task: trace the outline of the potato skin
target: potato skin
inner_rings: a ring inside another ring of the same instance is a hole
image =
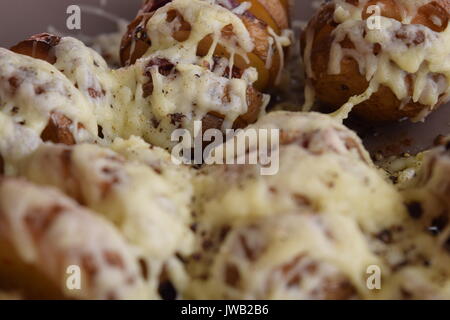
[[[280,33],[280,30],[289,28],[289,15],[287,9],[281,0],[251,0],[250,2],[252,5],[248,11],[255,16],[260,20],[265,21],[268,25],[272,27],[275,32]],[[241,3],[248,1],[249,0],[237,0]]]
[[[341,73],[337,75],[328,74],[328,67],[330,59],[331,46],[333,41],[332,31],[338,26],[333,17],[335,7],[334,3],[328,3],[319,10],[309,23],[301,39],[303,53],[306,45],[306,35],[308,30],[314,30],[314,39],[311,52],[311,67],[316,79],[310,79],[315,90],[317,99],[332,109],[337,109],[348,101],[352,96],[362,94],[367,88],[369,84],[364,75],[360,74],[357,62],[353,58],[344,57],[341,62]],[[371,98],[355,107],[353,111],[355,115],[369,122],[389,122],[399,120],[403,118],[415,118],[425,109],[430,107],[419,103],[410,102],[401,108],[402,103],[389,87],[381,85],[378,91],[373,94]],[[443,31],[447,27],[450,16],[450,3],[446,0],[438,0],[420,8],[412,23],[424,25],[438,32]],[[401,21],[399,4],[394,0],[370,0],[365,7],[383,3],[381,15]],[[437,14],[442,17],[444,22],[442,26],[438,27],[430,20],[430,14]],[[412,75],[407,78],[409,85],[409,95],[413,94],[413,83]],[[351,48],[353,45],[350,40],[344,40],[343,47]],[[445,102],[441,98],[435,108],[436,109]],[[358,4],[358,0],[347,0],[346,2]],[[364,13],[363,18],[367,19],[368,15]],[[374,50],[382,50],[382,48],[374,48]]]
[[[61,114],[54,111],[51,115],[48,123],[41,135],[41,137],[44,142],[48,142],[59,143],[67,145],[75,145],[76,141],[70,130],[70,126],[72,125],[72,120]],[[79,126],[83,126],[80,123]]]
[[[52,34],[44,33],[32,35],[29,39],[25,40],[10,48],[11,51],[21,54],[29,56],[35,58],[46,61],[51,64],[53,64],[56,62],[56,58],[52,50],[53,47],[59,44],[61,38]]]

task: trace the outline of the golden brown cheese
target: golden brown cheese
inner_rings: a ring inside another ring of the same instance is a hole
[[[14,122],[12,118],[0,112],[0,154],[2,162],[2,167],[1,174],[14,174],[16,162],[29,154],[39,146],[41,142],[40,136],[33,130],[20,125]]]

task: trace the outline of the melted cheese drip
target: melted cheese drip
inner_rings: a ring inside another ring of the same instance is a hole
[[[292,31],[293,30],[283,30],[282,34],[283,35],[279,36],[274,32],[272,28],[268,27],[269,33],[272,37],[273,41],[274,41],[278,52],[280,61],[280,65],[276,79],[275,84],[278,85],[280,84],[283,70],[284,70],[285,62],[283,47],[287,47],[288,46],[292,43],[291,39],[292,39],[294,35]],[[271,62],[269,62],[267,68],[269,69],[271,66]]]

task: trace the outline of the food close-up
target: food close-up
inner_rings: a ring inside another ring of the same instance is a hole
[[[80,13],[81,27],[76,33],[65,24],[54,28],[50,13],[44,28],[31,24],[28,29],[0,32],[0,299],[163,300],[450,300],[450,0],[138,0],[111,5],[106,1],[65,5],[59,14],[73,22]],[[4,21],[14,20],[14,5],[0,13]],[[99,26],[106,16],[112,28]],[[91,28],[82,27],[89,15]],[[80,10],[65,11],[69,5]]]

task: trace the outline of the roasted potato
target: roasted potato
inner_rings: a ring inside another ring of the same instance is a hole
[[[118,231],[107,221],[97,217],[94,213],[77,205],[74,201],[55,189],[35,186],[21,179],[3,178],[0,181],[0,288],[17,290],[29,298],[56,298],[107,299],[148,298],[149,294],[145,288],[145,281],[139,263],[139,257]],[[77,291],[68,286],[68,267],[79,266],[81,285]]]
[[[258,80],[255,85],[258,90],[262,90],[275,83],[277,76],[282,65],[280,55],[284,55],[284,52],[280,53],[276,47],[271,44],[272,38],[268,30],[268,26],[272,28],[276,34],[281,34],[281,30],[288,28],[289,22],[287,10],[280,0],[251,0],[252,7],[240,16],[255,42],[255,48],[253,52],[249,54],[250,63],[248,64],[240,57],[236,57],[235,66],[242,70],[250,66],[254,67],[258,70],[259,76]],[[132,64],[138,59],[143,56],[151,45],[151,42],[146,31],[146,26],[148,21],[156,10],[171,2],[171,0],[147,0],[134,21],[128,26],[128,30],[123,38],[121,48],[121,61],[124,66]],[[172,16],[168,16],[168,22],[173,21],[178,16],[180,23],[179,29],[174,33],[174,38],[181,42],[188,39],[191,27],[178,12],[173,12]],[[208,36],[200,42],[198,48],[198,54],[201,56],[207,53],[211,45],[211,40]],[[244,1],[238,0],[228,1],[227,7],[231,10],[236,8]],[[225,48],[218,46],[214,55],[221,56],[227,56],[229,55]],[[232,30],[223,30],[223,34],[232,33]],[[268,63],[268,59],[272,59],[270,68],[267,68]],[[267,56],[271,49],[273,52],[272,57]]]
[[[338,1],[332,1],[323,5],[309,23],[302,35],[302,49],[307,76],[315,90],[316,98],[330,108],[336,109],[343,105],[353,96],[361,94],[369,87],[369,81],[363,71],[364,67],[353,55],[344,53],[340,65],[340,72],[330,72],[330,59],[334,58],[332,51],[337,29],[343,26],[337,17]],[[406,117],[416,120],[420,120],[430,112],[443,104],[448,97],[448,88],[445,93],[439,92],[437,103],[433,105],[421,103],[417,98],[413,98],[416,82],[420,70],[414,73],[403,70],[396,62],[392,62],[398,72],[405,72],[403,79],[407,94],[401,100],[390,86],[381,83],[377,91],[367,100],[356,106],[354,110],[356,115],[370,122],[382,122],[399,120]],[[424,32],[419,29],[413,33],[410,25],[405,22],[404,18],[408,11],[404,2],[395,0],[370,0],[365,4],[361,18],[364,24],[370,16],[369,6],[378,5],[381,9],[381,16],[402,22],[398,31],[395,35],[396,39],[409,48],[413,50],[428,40]],[[426,26],[427,31],[441,33],[447,28],[450,17],[450,4],[448,0],[435,0],[419,7],[419,2],[413,5],[413,16],[410,17],[412,25]],[[373,45],[373,56],[378,57],[389,52],[388,43],[369,41],[366,36],[367,28],[362,28],[362,37],[366,46]],[[432,85],[436,86],[449,85],[448,74],[428,72]],[[347,36],[338,44],[345,50],[357,50],[357,45]],[[347,6],[360,6],[360,2],[356,0],[345,0]],[[376,67],[380,68],[379,58]],[[308,37],[314,37],[308,41]]]
[[[43,33],[34,35],[10,48],[11,51],[45,61],[51,64],[55,64],[57,59],[54,53],[54,47],[60,43],[61,39],[60,37],[46,33]],[[56,143],[60,143],[68,145],[74,145],[76,142],[74,137],[70,130],[70,126],[72,125],[73,121],[59,112],[52,112],[47,125],[40,136],[44,142],[50,141]],[[82,129],[83,125],[79,123],[78,128]]]
[[[278,34],[289,25],[286,11],[280,1],[266,1],[260,2],[254,1],[254,11],[247,11],[239,16],[254,41],[255,46],[253,51],[248,54],[248,61],[237,54],[234,58],[233,70],[225,69],[223,77],[241,78],[248,67],[255,67],[258,72],[258,78],[254,85],[249,87],[247,91],[248,112],[237,118],[233,125],[234,128],[241,128],[255,122],[259,115],[264,102],[263,96],[259,91],[274,83],[283,64],[282,62],[284,51],[280,53],[274,39],[269,30],[269,26]],[[128,31],[123,37],[121,49],[121,59],[124,66],[135,64],[137,59],[142,58],[152,45],[152,41],[147,30],[147,24],[157,10],[171,3],[173,1],[165,1],[147,0],[137,17],[128,27]],[[178,10],[168,10],[166,20],[168,25],[177,25],[172,32],[172,37],[178,42],[184,42],[191,36],[192,25],[183,16]],[[203,119],[203,129],[216,128],[221,128],[225,115],[217,112],[209,112]],[[214,41],[211,34],[198,41],[196,54],[199,58],[207,55]],[[203,66],[217,73],[215,64],[223,57],[230,57],[230,52],[220,42],[214,52],[214,63]],[[157,63],[161,74],[169,73],[174,67],[174,63],[169,62],[165,59],[152,59],[149,63]],[[152,77],[146,74],[148,81],[143,86],[144,97],[150,96],[153,90]],[[231,38],[235,36],[232,25],[223,27],[221,34],[223,38]],[[235,9],[241,5],[240,1],[232,0],[222,5],[231,10]],[[265,17],[268,22],[261,21],[258,17]],[[228,99],[226,91],[222,99]],[[156,52],[160,48],[153,48]]]

